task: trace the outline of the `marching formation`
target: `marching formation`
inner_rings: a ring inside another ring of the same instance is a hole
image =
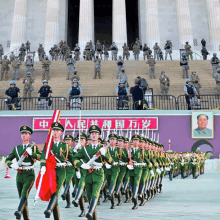
[[[30,191],[34,183],[35,177],[33,166],[36,160],[40,160],[41,168],[36,183],[37,192],[35,198],[35,206],[39,197],[44,201],[49,201],[48,207],[44,212],[46,218],[50,218],[52,212],[55,220],[60,220],[58,199],[62,190],[61,198],[67,202],[66,209],[71,206],[70,195],[74,198],[72,203],[75,207],[79,207],[81,211],[79,217],[87,216],[87,219],[97,219],[97,215],[96,206],[100,204],[100,198],[104,196],[103,202],[110,200],[111,204],[110,209],[116,209],[115,197],[118,201],[117,206],[122,206],[122,194],[126,197],[125,203],[133,202],[133,210],[138,209],[138,206],[144,206],[146,202],[153,198],[162,192],[164,175],[169,174],[170,180],[181,173],[181,177],[185,178],[192,173],[194,179],[204,173],[205,157],[205,153],[189,153],[163,152],[164,146],[154,139],[149,137],[149,130],[136,131],[135,134],[130,131],[124,136],[122,131],[110,133],[110,128],[106,133],[106,138],[104,138],[104,133],[97,125],[93,125],[85,132],[80,131],[74,139],[75,133],[65,135],[65,127],[59,122],[59,117],[53,116],[52,123],[47,140],[41,153],[35,143],[30,144],[30,139],[33,132],[29,126],[20,126],[22,144],[14,148],[6,160],[7,166],[18,171],[17,176],[17,187],[20,199],[20,203],[18,209],[15,213],[16,219],[21,219],[22,213],[25,220],[29,219],[27,200]],[[89,207],[86,215],[85,200],[89,200]],[[71,183],[73,186],[73,191],[71,194],[70,189]],[[15,157],[18,163],[11,163]]]

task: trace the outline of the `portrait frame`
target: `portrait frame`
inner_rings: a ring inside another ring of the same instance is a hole
[[[194,110],[196,111],[192,111],[191,118],[191,138],[194,139],[198,140],[201,139],[214,139],[214,111],[206,110],[198,111]],[[206,128],[207,130],[208,131],[203,133],[202,130],[200,133],[199,127],[197,123],[197,117],[200,115],[204,115],[208,116],[208,123]]]

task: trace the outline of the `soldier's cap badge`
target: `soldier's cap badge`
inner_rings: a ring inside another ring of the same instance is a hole
[[[137,135],[134,136],[137,137]]]
[[[58,126],[58,123],[56,123],[55,126]]]
[[[23,129],[26,129],[26,126],[23,126]]]
[[[95,129],[97,127],[93,126],[92,129]]]

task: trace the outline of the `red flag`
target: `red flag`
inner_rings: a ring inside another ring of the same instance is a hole
[[[55,110],[52,118],[50,128],[49,130],[45,148],[46,169],[46,172],[43,177],[41,185],[39,185],[39,184],[41,176],[40,170],[36,181],[36,188],[37,190],[39,186],[40,187],[39,196],[40,197],[42,201],[49,201],[50,198],[52,194],[53,194],[57,191],[56,174],[55,170],[56,164],[55,155],[51,155],[51,150],[53,142],[52,129],[52,125],[54,122],[58,122],[60,117],[61,111],[59,110]]]

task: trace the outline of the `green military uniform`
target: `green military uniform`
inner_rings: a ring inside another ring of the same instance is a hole
[[[29,193],[34,183],[35,179],[34,166],[33,166],[35,161],[40,159],[40,151],[39,151],[37,146],[32,147],[32,155],[27,155],[21,164],[18,168],[18,171],[16,179],[17,184],[17,188],[20,200],[20,203],[18,209],[15,213],[15,215],[19,220],[21,217],[21,213],[23,213],[24,220],[28,220],[29,218],[27,201]],[[14,163],[13,165],[12,161],[15,157],[18,162],[23,153],[25,153],[28,148],[30,148],[30,144],[26,145],[22,144],[15,147],[14,147],[12,151],[5,161],[7,166],[10,168],[14,168]],[[20,132],[22,133],[26,132],[30,134],[34,133],[33,132],[31,128],[27,126],[21,126],[20,128]]]
[[[102,150],[99,144],[95,145],[90,145],[86,146],[81,150],[73,157],[74,163],[77,167],[82,167],[88,168],[89,164],[85,164],[80,160],[82,159],[85,163],[89,162],[91,158],[99,152],[103,152],[103,150],[105,151],[105,156],[101,155],[93,163],[90,169],[87,171],[85,179],[85,186],[87,194],[90,204],[89,210],[86,216],[88,219],[92,219],[94,212],[96,216],[96,214],[95,210],[99,195],[104,179],[104,171],[102,167],[104,162],[106,161],[111,164],[113,161],[109,153],[105,149]],[[101,135],[101,129],[97,126],[94,125],[89,128],[89,133],[97,132]],[[85,166],[82,165],[87,165]]]
[[[62,187],[66,177],[66,170],[65,168],[66,164],[66,160],[70,161],[73,165],[73,157],[72,153],[69,149],[69,148],[68,144],[64,143],[60,141],[60,142],[57,143],[53,142],[51,150],[51,153],[56,156],[55,157],[57,162],[57,166],[55,168],[56,173],[57,191],[52,195],[48,206],[46,211],[44,213],[46,218],[49,218],[53,210],[54,219],[58,220],[59,218],[60,220],[59,214],[58,201],[58,197],[60,193],[60,191]],[[51,125],[53,130],[57,129],[62,131],[63,133],[64,129],[63,125],[57,122],[55,122]],[[41,167],[46,166],[45,149],[46,145],[44,145],[44,148],[41,155]]]

